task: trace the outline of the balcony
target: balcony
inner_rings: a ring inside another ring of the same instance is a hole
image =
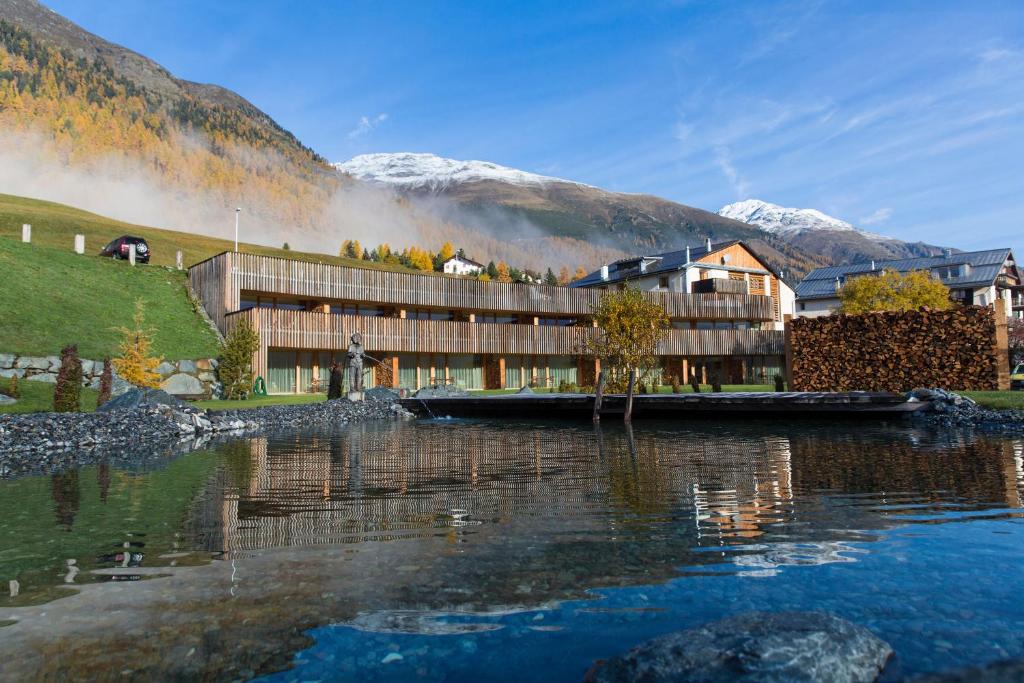
[[[228,325],[247,317],[259,332],[262,348],[321,349],[346,349],[352,332],[361,332],[364,346],[371,351],[422,353],[574,355],[595,331],[593,327],[569,327],[420,320],[342,315],[314,312],[254,308],[227,315]],[[660,356],[784,355],[784,339],[782,331],[760,330],[672,330],[668,332],[659,349]]]

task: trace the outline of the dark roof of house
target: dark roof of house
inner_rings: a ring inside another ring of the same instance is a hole
[[[836,280],[844,281],[847,277],[883,270],[905,273],[916,270],[930,270],[944,266],[967,264],[971,267],[967,274],[956,277],[941,277],[942,282],[949,287],[987,286],[994,283],[1008,259],[1012,260],[1013,256],[1009,248],[970,252],[959,252],[941,256],[861,262],[839,266],[831,266],[816,269],[807,275],[796,287],[797,299],[832,298],[836,296]]]
[[[444,263],[447,263],[453,260],[457,259],[462,261],[468,264],[479,267],[482,269],[486,267],[485,265],[477,262],[464,256],[456,254],[448,258]]]
[[[687,250],[683,249],[654,255],[636,256],[618,260],[608,265],[609,275],[608,280],[602,280],[599,269],[572,283],[570,287],[586,287],[626,281],[637,278],[658,275],[678,270],[687,264]],[[712,243],[710,250],[704,245],[689,248],[689,262],[694,262],[707,255],[737,244],[741,245],[757,258],[768,271],[779,277],[777,273],[769,266],[744,242],[740,240]],[[640,272],[639,265],[641,260],[651,261],[644,272]]]

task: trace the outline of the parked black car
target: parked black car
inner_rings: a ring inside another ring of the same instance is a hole
[[[136,248],[136,261],[140,263],[149,263],[150,259],[150,250],[144,238],[125,235],[114,240],[105,247],[100,253],[101,256],[105,256],[117,259],[127,260],[129,257],[129,248],[132,243]]]

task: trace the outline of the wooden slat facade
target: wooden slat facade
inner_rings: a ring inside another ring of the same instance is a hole
[[[520,323],[512,324],[417,319],[398,316],[398,311],[429,308],[473,314],[492,313],[526,317],[587,317],[604,292],[600,290],[503,283],[346,267],[227,252],[193,266],[189,271],[190,285],[222,332],[246,317],[260,333],[260,347],[253,365],[257,375],[267,375],[270,350],[323,351],[346,349],[352,332],[361,332],[366,350],[392,354],[463,354],[493,358],[513,356],[576,356],[595,328],[584,325],[563,326]],[[670,329],[659,349],[660,354],[671,358],[778,357],[784,356],[784,334],[777,330]],[[771,296],[717,293],[699,294],[648,292],[644,294],[663,305],[671,318],[699,321],[772,321],[775,302]],[[240,312],[242,293],[316,303],[318,310],[255,307]],[[394,316],[366,316],[329,313],[327,304],[353,303],[392,307]]]
[[[240,309],[240,295],[242,291],[284,295],[313,299],[381,304],[402,307],[429,307],[456,310],[497,312],[540,315],[589,315],[602,294],[600,290],[495,282],[347,267],[228,252],[193,266],[188,272],[192,286],[214,320],[224,331],[224,314]],[[662,304],[670,317],[698,320],[734,320],[769,321],[773,319],[772,297],[729,294],[646,293],[647,297]]]
[[[255,364],[259,374],[265,374],[269,348],[304,350],[342,350],[347,348],[352,332],[360,332],[366,349],[394,353],[417,353],[572,356],[578,354],[583,342],[597,330],[589,327],[565,327],[421,320],[254,308],[231,314],[226,318],[229,326],[243,318],[248,318],[260,335],[260,347]],[[659,348],[660,356],[780,356],[784,354],[782,332],[768,330],[673,330],[667,333]]]

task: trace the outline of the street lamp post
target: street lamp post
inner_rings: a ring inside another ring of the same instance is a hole
[[[235,232],[234,246],[234,250],[237,254],[238,250],[239,221],[241,209],[240,207],[236,209]]]

